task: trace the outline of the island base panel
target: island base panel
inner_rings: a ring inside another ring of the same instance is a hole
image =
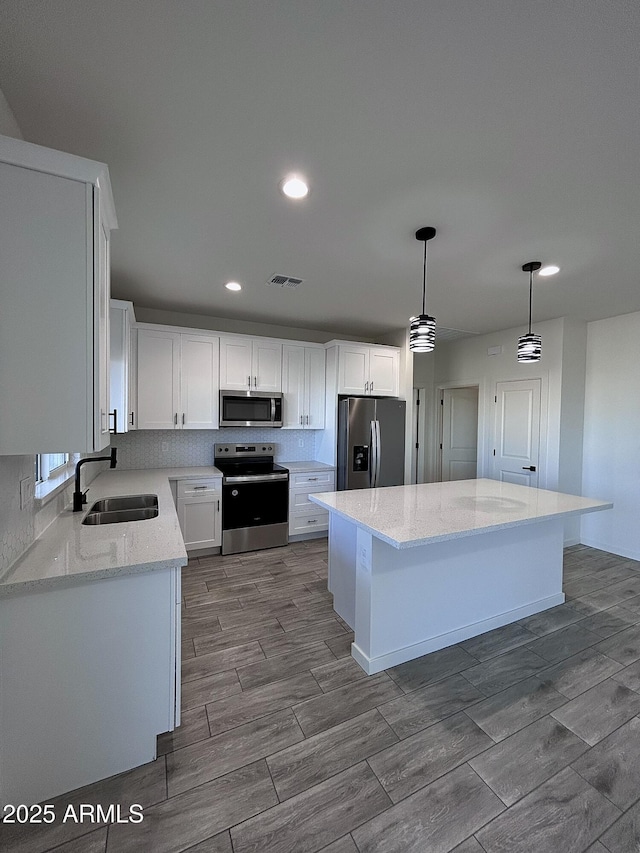
[[[404,549],[396,549],[350,522],[340,519],[340,535],[330,539],[330,566],[341,569],[347,577],[332,583],[336,611],[356,630],[352,655],[369,675],[563,603],[562,582],[563,520],[556,519]],[[352,622],[346,615],[350,615],[352,587],[355,607]],[[351,532],[342,528],[346,525],[352,528]]]

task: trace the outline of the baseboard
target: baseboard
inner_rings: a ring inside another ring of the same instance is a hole
[[[606,543],[591,539],[588,537],[581,537],[580,544],[610,553],[628,559],[640,561],[640,552],[626,549],[613,547],[610,543]]]
[[[558,593],[495,616],[428,639],[416,644],[400,648],[376,657],[368,657],[356,643],[352,643],[351,652],[353,657],[366,673],[370,675],[452,645],[522,619],[526,617],[564,603],[565,599],[564,593]]]

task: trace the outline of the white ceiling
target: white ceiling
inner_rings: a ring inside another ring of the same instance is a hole
[[[112,246],[114,295],[142,306],[366,335],[406,326],[408,316],[421,310],[422,245],[413,238],[416,228],[432,224],[439,232],[429,246],[427,309],[441,326],[481,333],[527,323],[528,276],[519,269],[526,260],[555,261],[562,272],[534,284],[534,322],[568,314],[593,319],[640,310],[639,262],[640,184],[640,4],[635,0],[46,0],[2,0],[0,7],[0,85],[26,139],[109,163],[120,227]],[[288,171],[308,174],[313,191],[305,202],[294,204],[279,194],[278,183]],[[301,277],[305,283],[293,291],[264,285],[273,273]],[[222,287],[231,277],[244,283],[241,294],[231,294]]]

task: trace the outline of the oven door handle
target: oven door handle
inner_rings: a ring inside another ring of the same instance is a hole
[[[253,483],[270,482],[276,480],[287,480],[289,475],[286,473],[273,473],[275,474],[257,475],[243,475],[227,477],[224,477],[223,484],[227,485],[243,483]]]

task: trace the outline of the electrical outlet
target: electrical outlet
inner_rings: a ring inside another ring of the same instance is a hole
[[[30,476],[20,480],[20,509],[23,510],[31,508],[34,500],[34,479]]]
[[[161,451],[164,452],[168,452],[169,450],[169,443],[165,441],[164,440],[161,444]]]

